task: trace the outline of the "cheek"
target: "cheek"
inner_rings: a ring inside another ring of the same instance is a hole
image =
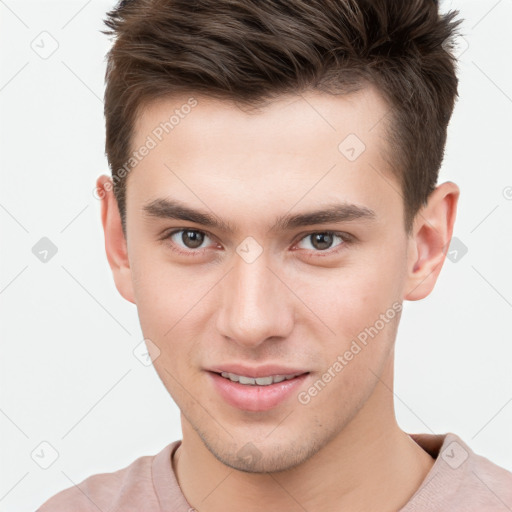
[[[332,270],[324,282],[317,280],[315,286],[308,283],[303,282],[299,294],[307,298],[307,304],[334,333],[339,340],[346,340],[373,323],[395,303],[401,300],[400,293],[404,277],[402,268],[397,258],[388,260],[384,257],[377,257],[373,259],[366,259],[364,263],[341,268],[337,271]]]
[[[181,267],[162,261],[150,251],[139,251],[134,256],[131,266],[138,317],[144,337],[150,339],[158,348],[160,352],[159,358],[153,362],[159,374],[162,367],[183,373],[183,369],[192,359],[198,338],[197,334],[208,313],[209,301],[208,292],[214,285],[218,277],[206,274],[202,276],[191,268]]]
[[[365,401],[370,394],[378,379],[374,375],[380,375],[394,345],[401,307],[400,302],[391,300],[372,292],[373,287],[366,289],[359,288],[355,289],[346,288],[329,302],[329,309],[324,311],[325,316],[321,318],[336,334],[328,333],[320,337],[317,350],[323,352],[323,361],[324,365],[312,387],[305,391],[305,399],[310,399],[312,408],[319,411],[327,409],[337,411],[337,415],[333,422],[345,420],[347,415]]]
[[[191,307],[195,297],[198,293],[197,288],[197,282],[191,283],[187,278],[187,273],[163,260],[164,253],[159,247],[141,242],[134,251],[130,262],[136,303],[142,327],[161,337],[179,321]]]
[[[394,342],[401,308],[401,297],[400,292],[404,278],[404,262],[399,258],[400,248],[395,247],[393,251],[376,250],[374,254],[367,253],[364,261],[331,273],[323,286],[310,287],[308,294],[311,308],[329,328],[324,329],[319,321],[319,328],[326,332],[321,337],[324,345],[326,369],[330,367],[336,362],[338,355],[343,357],[343,370],[337,374],[339,383],[346,380],[346,385],[354,386],[368,378],[368,367],[376,369],[387,356]]]

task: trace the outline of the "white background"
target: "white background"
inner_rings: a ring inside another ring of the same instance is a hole
[[[109,172],[104,154],[103,84],[108,38],[100,32],[105,12],[113,6],[113,1],[27,1],[0,0],[1,29],[0,102],[0,157],[2,177],[0,192],[1,255],[0,294],[2,321],[0,419],[0,511],[34,510],[49,497],[91,475],[121,469],[139,456],[153,454],[181,436],[178,410],[153,369],[140,363],[132,352],[142,339],[136,308],[118,295],[105,257],[99,203],[92,193],[97,175]],[[459,58],[460,95],[451,124],[440,181],[453,180],[462,190],[454,235],[469,249],[457,262],[446,261],[435,291],[426,300],[405,303],[396,349],[396,407],[399,424],[407,432],[456,433],[476,452],[512,471],[512,338],[510,332],[512,316],[512,88],[510,20],[512,16],[512,0],[460,0],[443,2],[442,9],[459,8],[465,21],[461,31],[469,45]],[[30,456],[46,440],[60,455],[48,469],[42,469]],[[46,264],[35,257],[31,248],[43,237],[48,237],[59,250]],[[32,49],[43,37],[46,51],[58,43],[56,51],[45,59]]]

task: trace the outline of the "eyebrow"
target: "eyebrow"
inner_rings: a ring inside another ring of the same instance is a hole
[[[314,211],[282,216],[278,218],[270,230],[274,232],[281,231],[289,231],[297,228],[321,224],[347,222],[356,220],[371,221],[376,219],[376,212],[364,206],[346,203],[327,204],[320,209]],[[174,199],[160,198],[143,205],[143,211],[147,217],[188,221],[225,232],[237,232],[233,225],[206,211],[194,209]]]

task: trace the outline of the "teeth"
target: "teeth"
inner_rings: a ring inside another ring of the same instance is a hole
[[[238,382],[245,385],[260,385],[265,386],[281,382],[285,380],[289,380],[301,374],[296,374],[287,376],[281,375],[253,378],[244,376],[240,376],[235,374],[226,372],[222,372],[221,376],[229,379],[234,382]]]

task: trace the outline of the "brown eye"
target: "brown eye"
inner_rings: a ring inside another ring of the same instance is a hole
[[[333,239],[332,234],[328,233],[318,233],[310,235],[311,242],[313,247],[317,249],[322,250],[328,249],[332,245]]]
[[[204,234],[198,231],[185,230],[182,231],[181,240],[186,247],[190,249],[195,249],[201,246],[204,240]]]
[[[341,240],[341,244],[344,241],[342,237],[334,233],[328,232],[320,232],[316,233],[312,233],[303,238],[300,243],[303,241],[309,241],[310,247],[301,247],[307,249],[312,248],[317,251],[324,251],[330,249],[333,245],[334,240],[337,238]],[[340,243],[335,245],[341,245]]]
[[[211,238],[206,233],[198,230],[185,228],[183,229],[176,230],[162,237],[169,240],[173,249],[180,253],[192,255],[198,253],[203,252],[203,249],[207,249],[208,247],[202,247],[206,240]]]

